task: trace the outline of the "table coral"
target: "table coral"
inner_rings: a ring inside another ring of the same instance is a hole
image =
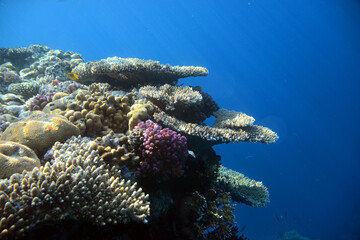
[[[111,58],[103,59],[99,61],[95,61],[86,63],[80,63],[72,72],[80,76],[77,81],[84,84],[90,84],[96,82],[105,82],[122,87],[123,88],[130,89],[139,85],[144,86],[150,84],[157,84],[174,83],[180,78],[200,76],[207,76],[208,72],[206,68],[189,66],[177,66],[163,65],[156,61],[148,60],[144,60],[136,58],[123,58],[113,57]]]
[[[238,202],[246,204],[253,207],[262,207],[266,206],[269,202],[269,194],[268,190],[262,183],[248,178],[242,174],[238,172],[234,171],[223,166],[220,166],[219,168],[216,185],[225,191],[230,193],[232,200]]]
[[[177,131],[193,137],[199,140],[203,140],[203,143],[207,143],[210,145],[214,145],[224,143],[237,142],[241,142],[245,141],[250,142],[259,142],[268,144],[273,143],[279,138],[276,133],[265,127],[253,125],[242,128],[235,130],[228,128],[222,128],[212,127],[194,124],[185,122],[170,116],[163,112],[159,112],[154,114],[154,118],[158,121],[171,128]]]

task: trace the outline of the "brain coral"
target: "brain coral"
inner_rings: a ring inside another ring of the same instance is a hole
[[[22,121],[16,122],[12,124],[5,130],[1,136],[0,140],[12,141],[20,143],[25,145],[29,147],[35,151],[42,153],[48,148],[49,148],[57,141],[61,142],[64,141],[73,135],[79,135],[80,131],[76,126],[71,123],[63,116],[43,113],[31,115],[27,118]]]
[[[29,148],[21,144],[9,141],[0,141],[0,178],[6,178],[10,177],[13,173],[20,173],[24,170],[31,171],[35,167],[40,167],[40,161],[35,153]]]
[[[148,120],[149,121],[139,123],[134,129],[135,132],[140,131],[140,141],[141,143],[139,147],[140,155],[140,171],[143,177],[148,177],[165,181],[172,177],[180,177],[183,173],[183,162],[186,158],[188,154],[187,141],[185,137],[167,128],[163,128],[158,124]]]

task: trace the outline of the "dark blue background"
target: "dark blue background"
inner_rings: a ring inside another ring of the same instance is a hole
[[[209,92],[221,107],[244,112],[255,117],[257,124],[268,126],[279,134],[280,140],[273,145],[251,144],[247,143],[222,145],[214,148],[222,157],[223,164],[245,174],[251,178],[263,181],[270,191],[271,203],[266,209],[255,209],[238,204],[236,210],[236,218],[239,227],[247,226],[244,232],[250,239],[276,239],[279,233],[293,229],[312,239],[360,239],[360,175],[359,125],[360,109],[360,2],[355,0],[245,0],[220,1],[206,0],[159,1],[121,0],[116,1],[72,0],[65,1],[45,0],[0,0],[0,47],[26,46],[41,43],[55,49],[69,50],[81,53],[86,62],[112,56],[133,57],[156,60],[173,65],[196,65],[208,67],[209,77],[183,80],[186,84],[201,85],[205,91]],[[288,215],[280,224],[274,216],[284,215],[286,210]]]

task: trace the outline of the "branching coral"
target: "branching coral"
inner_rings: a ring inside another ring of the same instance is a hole
[[[72,138],[64,144],[54,144],[53,164],[47,163],[39,168],[35,168],[30,172],[25,171],[21,174],[14,174],[9,179],[5,179],[0,182],[0,214],[2,218],[0,222],[0,239],[11,239],[15,237],[20,237],[35,224],[48,220],[60,220],[70,217],[80,220],[88,221],[98,225],[113,224],[130,221],[145,222],[150,212],[148,198],[136,184],[132,184],[130,180],[126,181],[121,175],[121,171],[115,167],[109,168],[101,159],[97,152],[93,150],[89,141],[85,138]]]

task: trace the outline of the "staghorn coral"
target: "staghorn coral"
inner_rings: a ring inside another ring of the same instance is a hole
[[[217,128],[206,126],[189,123],[184,122],[173,117],[167,115],[163,112],[153,114],[154,119],[173,129],[177,131],[188,135],[200,140],[207,142],[211,145],[214,145],[222,143],[239,142],[247,141],[248,142],[259,142],[263,143],[268,144],[275,142],[278,138],[277,134],[269,129],[265,127],[259,126],[254,125],[249,127],[245,127],[238,130],[234,130],[226,128]]]
[[[163,129],[160,125],[148,120],[145,122],[141,122],[134,128],[134,132],[139,132],[140,138],[140,142],[139,146],[134,146],[140,156],[140,170],[142,178],[151,178],[164,181],[181,176],[183,173],[183,167],[184,161],[187,157],[188,153],[187,145],[187,141],[185,137],[167,128]]]
[[[14,174],[8,179],[0,181],[0,213],[2,217],[0,224],[0,239],[11,239],[15,237],[22,237],[30,229],[33,224],[37,224],[47,220],[54,220],[58,221],[69,217],[79,220],[88,221],[97,225],[115,224],[132,221],[145,223],[150,211],[148,198],[136,184],[122,178],[121,171],[114,167],[110,168],[105,165],[96,151],[92,150],[87,139],[73,138],[62,144],[58,143],[53,146],[54,154],[53,164],[47,163],[39,168],[35,168],[29,172],[25,171],[21,174]]]
[[[230,192],[232,200],[241,203],[254,207],[262,207],[266,206],[269,202],[269,193],[266,187],[262,183],[248,178],[242,174],[238,172],[234,171],[223,166],[219,166],[218,175],[216,181],[216,185],[226,192]]]
[[[72,72],[80,76],[77,82],[85,84],[90,84],[96,82],[105,82],[128,89],[140,85],[142,86],[150,84],[162,84],[175,82],[180,78],[200,76],[207,76],[208,72],[206,68],[201,67],[185,66],[181,67],[179,66],[161,65],[159,62],[150,60],[143,60],[135,58],[123,58],[113,57],[111,58],[103,59],[99,61],[84,63],[80,63]]]
[[[35,153],[31,149],[24,145],[15,142],[7,141],[0,141],[0,178],[6,178],[10,177],[13,173],[20,173],[24,170],[31,171],[35,167],[40,167],[40,161]]]

